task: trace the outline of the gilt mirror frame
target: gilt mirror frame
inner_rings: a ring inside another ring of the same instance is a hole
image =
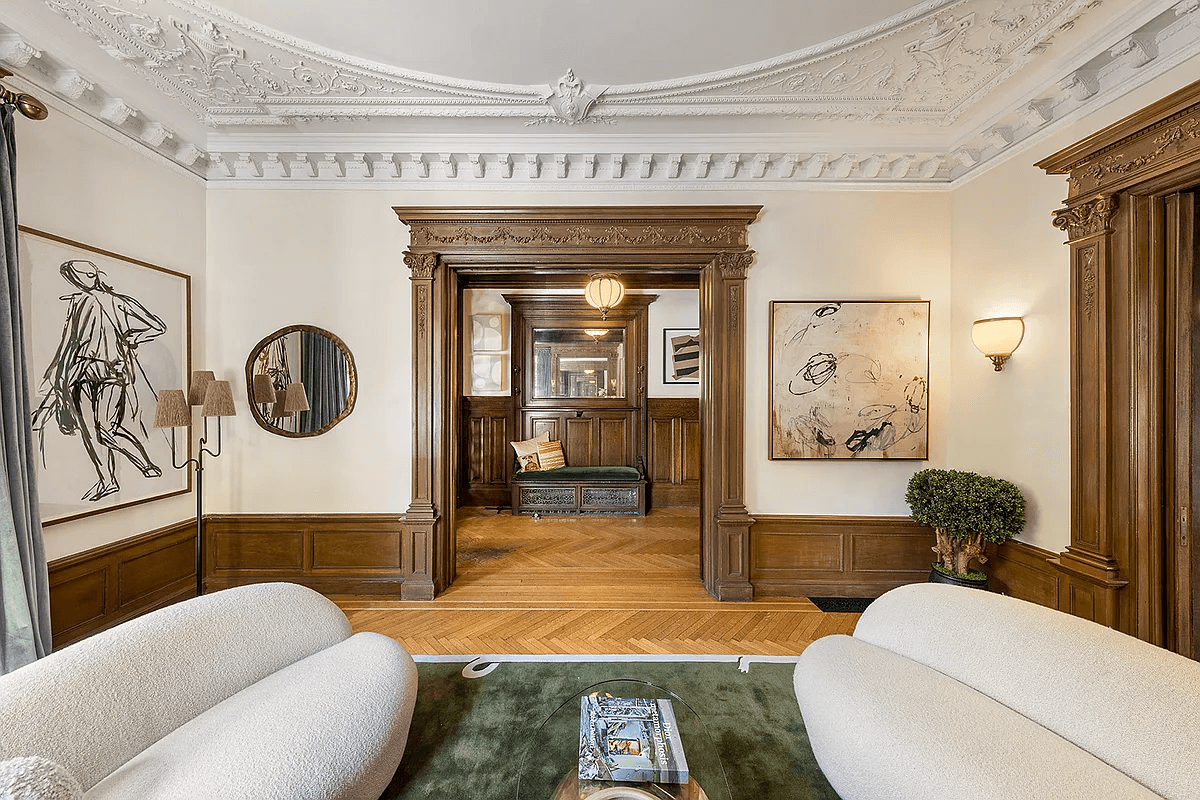
[[[251,350],[246,363],[245,382],[248,403],[253,417],[263,429],[273,434],[290,438],[310,438],[324,434],[336,426],[353,411],[357,395],[357,371],[353,355],[348,347],[342,339],[328,330],[315,326],[304,324],[297,324],[284,327],[261,339]],[[349,389],[344,409],[329,422],[318,430],[301,432],[284,430],[274,425],[262,415],[258,404],[253,398],[253,382],[255,366],[259,355],[266,346],[274,340],[295,332],[307,332],[322,335],[334,343],[344,355],[347,361],[349,376]]]

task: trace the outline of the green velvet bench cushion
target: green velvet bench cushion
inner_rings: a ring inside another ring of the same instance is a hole
[[[617,482],[638,481],[643,477],[637,468],[625,466],[568,466],[549,470],[533,471],[518,471],[513,476],[513,482],[574,482],[578,481],[599,482],[612,481]]]

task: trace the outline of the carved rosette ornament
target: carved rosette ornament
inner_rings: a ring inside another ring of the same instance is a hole
[[[1102,196],[1094,200],[1075,207],[1055,211],[1053,223],[1055,227],[1066,231],[1071,241],[1107,232],[1113,215],[1117,211],[1118,202],[1116,196]]]
[[[438,260],[438,255],[434,253],[414,253],[406,250],[403,255],[404,261],[411,271],[411,280],[432,279]]]

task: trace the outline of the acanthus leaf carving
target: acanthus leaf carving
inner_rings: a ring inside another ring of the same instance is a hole
[[[1113,215],[1117,211],[1118,203],[1116,196],[1103,196],[1077,206],[1055,211],[1053,221],[1054,227],[1067,231],[1070,241],[1106,232]]]
[[[716,255],[714,262],[724,279],[744,279],[748,270],[752,263],[754,255],[753,251],[745,252],[723,252]]]
[[[1089,322],[1093,319],[1095,312],[1097,280],[1095,268],[1096,267],[1097,247],[1093,245],[1082,250],[1080,254],[1082,267],[1081,272],[1081,282],[1085,317]]]
[[[416,280],[432,279],[438,262],[438,255],[434,253],[414,253],[406,250],[403,255],[404,261],[411,271],[411,279]]]
[[[569,69],[565,75],[558,79],[555,85],[546,87],[550,91],[543,97],[560,122],[571,125],[584,121],[593,106],[609,87],[605,85],[586,85],[574,75],[573,70]]]

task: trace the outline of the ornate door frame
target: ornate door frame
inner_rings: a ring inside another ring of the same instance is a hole
[[[750,601],[750,517],[745,506],[744,466],[745,384],[744,282],[754,254],[747,244],[747,227],[757,218],[762,206],[620,206],[614,207],[439,208],[394,207],[399,220],[410,227],[410,245],[403,258],[412,273],[413,371],[412,501],[404,517],[402,599],[431,599],[450,585],[456,572],[453,521],[459,381],[458,305],[461,285],[511,284],[514,279],[542,286],[582,285],[582,277],[597,271],[618,272],[629,287],[658,287],[699,283],[702,339],[701,432],[701,578],[707,590],[717,599]]]

